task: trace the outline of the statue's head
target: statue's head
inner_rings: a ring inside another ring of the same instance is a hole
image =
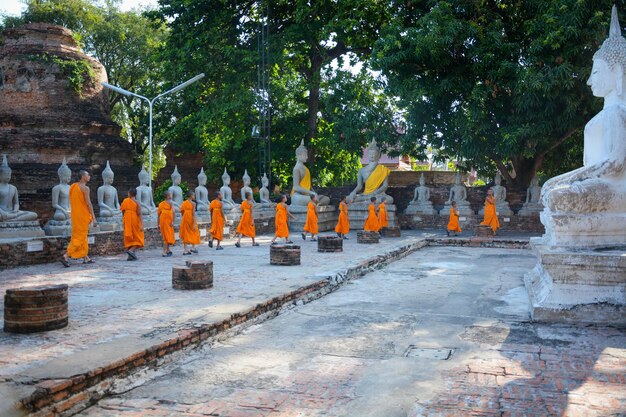
[[[231,180],[229,175],[226,169],[226,167],[224,171],[224,172],[221,178],[222,178],[223,184],[224,186],[228,186],[229,185]]]
[[[455,175],[455,185],[460,185],[461,181],[461,177],[459,172],[457,171]]]
[[[499,172],[496,172],[496,174],[494,178],[494,183],[497,185],[501,185],[501,176]]]
[[[3,154],[2,163],[0,166],[0,183],[9,183],[11,179],[11,174],[12,172],[10,167],[9,167],[7,159],[6,154]]]
[[[269,184],[269,180],[265,172],[263,176],[261,179],[262,185],[267,188]]]
[[[535,186],[537,186],[539,181],[537,176],[535,176],[537,175],[533,176],[531,180],[530,185],[534,187]]]
[[[205,186],[207,182],[207,177],[204,171],[203,167],[201,167],[201,170],[197,178],[198,178],[198,181],[199,185]]]
[[[71,174],[72,174],[70,169],[67,165],[66,158],[64,157],[61,165],[58,169],[57,171],[60,182],[64,184],[69,184],[69,183],[71,179]]]
[[[114,178],[114,174],[111,168],[110,167],[109,161],[107,161],[106,166],[102,173],[102,177],[103,181],[104,184],[111,185],[113,182]]]
[[[368,159],[370,163],[374,162],[376,163],[380,160],[381,154],[380,149],[376,143],[375,139],[373,139],[371,143],[369,145],[367,149],[367,151]]]
[[[612,13],[609,33],[609,37],[605,40],[600,49],[594,54],[592,71],[587,83],[591,88],[594,96],[599,97],[605,97],[614,92],[624,100],[625,89],[626,51],[626,40],[621,34],[621,30],[618,18],[616,5],[612,9]]]
[[[425,184],[425,178],[423,172],[420,176],[419,183],[422,186],[426,185]]]
[[[148,173],[145,169],[146,168],[142,166],[142,169],[138,175],[139,181],[140,181],[140,185],[148,185],[150,178],[149,174]]]
[[[181,176],[177,169],[177,165],[175,165],[175,169],[171,175],[171,178],[173,185],[179,185],[181,182]]]
[[[304,140],[302,140],[300,145],[296,150],[296,154],[297,160],[303,163],[307,162],[308,156],[308,151],[304,144]]]
[[[246,169],[242,178],[244,186],[248,187],[250,185],[251,179],[247,172],[247,169]]]

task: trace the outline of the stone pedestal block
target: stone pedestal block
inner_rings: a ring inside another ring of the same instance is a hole
[[[67,284],[11,289],[7,289],[4,300],[4,331],[15,333],[32,333],[58,329],[68,326],[68,288]]]
[[[338,219],[338,213],[335,206],[318,206],[317,210],[318,212],[318,228],[320,232],[332,230],[333,231]],[[289,219],[289,227],[292,232],[301,232],[303,229],[306,222],[306,216],[308,210],[306,206],[297,206],[293,204],[289,206],[289,210],[297,219]]]
[[[380,236],[377,232],[367,231],[360,230],[362,231],[357,231],[357,243],[368,244],[379,243]]]
[[[0,222],[0,240],[7,239],[37,238],[45,236],[45,234],[38,221],[26,221],[12,222]]]
[[[337,236],[318,236],[318,252],[328,253],[331,252],[343,252],[343,239]]]
[[[175,289],[186,290],[207,289],[213,287],[213,261],[187,261],[186,266],[174,266],[172,269],[172,287]]]
[[[71,220],[57,221],[59,220],[49,220],[44,227],[44,231],[46,236],[61,236],[65,237],[67,236],[71,236]]]
[[[122,215],[118,216],[110,217],[100,217],[96,218],[100,231],[104,232],[111,231],[123,230],[122,221]],[[142,218],[144,222],[144,228],[152,227],[154,226],[149,225],[150,218],[151,217],[147,216]]]
[[[601,248],[596,250],[551,246],[543,244],[540,238],[533,238],[530,244],[539,259],[534,269],[525,276],[525,284],[528,291],[531,307],[531,315],[533,320],[545,322],[600,323],[622,326],[626,324],[626,246]]]
[[[289,266],[294,265],[300,265],[301,254],[301,250],[300,246],[296,245],[286,244],[275,244],[270,246],[270,265],[285,265]]]
[[[355,203],[349,205],[349,212],[348,212],[351,230],[355,230],[362,229],[364,225],[366,219],[368,215],[368,210],[369,204],[363,203]],[[397,209],[395,205],[391,204],[386,204],[386,210],[387,210],[389,226],[394,227],[399,226],[397,218]]]
[[[382,235],[385,237],[391,238],[396,237],[401,237],[401,232],[400,227],[384,227],[381,231]]]
[[[493,237],[494,235],[493,231],[492,230],[490,226],[476,225],[474,231],[475,231],[475,235],[479,237]]]

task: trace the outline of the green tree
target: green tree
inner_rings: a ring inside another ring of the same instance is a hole
[[[400,98],[400,106],[407,109],[407,137],[423,146],[430,144],[442,149],[442,154],[459,159],[463,165],[476,167],[483,173],[492,173],[497,167],[510,185],[525,187],[531,177],[545,166],[552,174],[561,163],[561,156],[572,148],[580,148],[583,125],[598,111],[600,102],[592,97],[586,83],[592,64],[592,55],[606,36],[612,1],[544,0],[510,0],[498,1],[448,0],[444,1],[393,1],[394,15],[392,22],[384,28],[373,54],[375,68],[380,69],[388,81],[387,92]]]

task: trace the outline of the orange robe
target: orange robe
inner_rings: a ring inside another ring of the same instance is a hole
[[[279,203],[276,207],[275,226],[276,227],[275,236],[281,238],[289,238],[289,232],[287,220],[288,220],[287,209],[283,203]]]
[[[447,230],[450,231],[454,231],[459,233],[463,231],[462,230],[459,224],[459,212],[452,207],[450,209],[450,214],[449,221],[447,226]]]
[[[308,207],[305,225],[303,230],[310,233],[314,235],[318,235],[318,218],[316,210],[316,206],[311,200],[306,207]]]
[[[378,215],[379,225],[381,229],[388,226],[388,216],[384,202],[379,205],[379,213]]]
[[[350,230],[350,226],[348,214],[348,207],[346,203],[341,202],[339,206],[339,215],[338,222],[335,228],[336,233],[344,234],[348,234]]]
[[[144,234],[140,212],[139,204],[129,197],[125,198],[120,206],[123,216],[124,245],[126,249],[133,247],[144,247]]]
[[[254,222],[252,214],[252,207],[250,203],[245,199],[240,206],[242,214],[240,221],[237,227],[236,232],[244,236],[250,237],[252,238],[256,237],[256,234]]]
[[[88,254],[88,239],[89,225],[93,219],[82,191],[78,183],[73,183],[70,188],[69,194],[71,214],[71,224],[72,226],[71,239],[67,249],[68,255],[72,258],[85,258]]]
[[[485,203],[484,214],[484,219],[481,225],[490,226],[494,234],[499,227],[500,227],[496,212],[496,205],[494,197],[487,196]]]
[[[200,244],[200,235],[195,216],[195,204],[186,199],[181,205],[180,209],[182,216],[179,232],[181,240],[186,244]]]
[[[221,241],[223,240],[223,232],[225,221],[222,210],[223,203],[218,199],[214,199],[210,204],[209,209],[211,216],[212,225],[210,230],[211,238]]]
[[[366,231],[373,231],[377,232],[380,230],[380,226],[379,221],[377,217],[375,204],[370,203],[368,209],[368,216],[366,219],[363,229]]]
[[[172,245],[175,243],[175,234],[173,226],[172,227],[174,216],[173,207],[165,201],[162,201],[158,207],[158,211],[159,229],[162,236],[163,242]]]

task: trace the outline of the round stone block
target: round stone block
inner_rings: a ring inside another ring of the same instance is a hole
[[[68,325],[68,284],[55,285],[7,289],[4,298],[4,331],[14,333],[32,333],[53,330],[63,328]]]
[[[296,245],[288,244],[279,244],[275,245],[270,245],[270,265],[300,265],[301,254],[301,250],[300,246]]]
[[[326,253],[331,252],[343,252],[343,239],[337,236],[318,236],[318,252],[322,252]]]
[[[174,289],[187,290],[208,289],[213,287],[213,261],[187,261],[185,266],[174,266],[172,269],[172,286]]]
[[[401,232],[400,227],[384,227],[382,230],[382,235],[385,237],[401,237]]]
[[[378,232],[368,231],[357,231],[357,243],[368,244],[379,243],[380,236]]]

